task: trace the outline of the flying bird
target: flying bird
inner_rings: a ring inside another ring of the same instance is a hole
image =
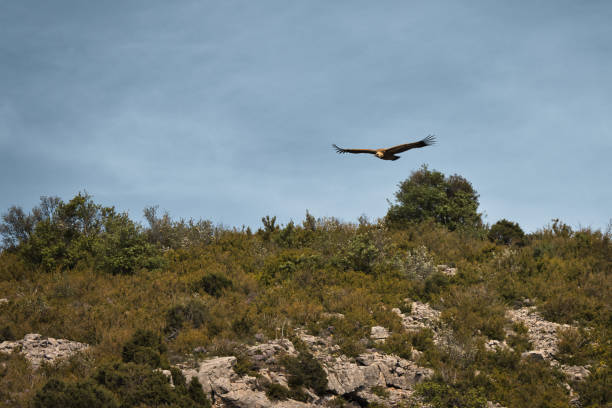
[[[403,144],[388,148],[372,149],[343,149],[334,144],[332,146],[335,148],[336,152],[341,154],[346,153],[352,153],[356,154],[361,153],[366,153],[373,154],[380,159],[385,160],[396,160],[400,158],[397,154],[415,148],[419,148],[431,145],[435,143],[435,135],[428,135],[427,137],[417,142]]]

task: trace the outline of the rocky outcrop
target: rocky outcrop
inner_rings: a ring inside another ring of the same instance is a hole
[[[427,328],[431,329],[435,331],[440,328],[440,318],[441,312],[432,308],[427,304],[419,302],[412,302],[410,312],[405,314],[403,313],[397,308],[392,309],[392,311],[400,316],[403,325],[405,329],[415,331]]]
[[[384,327],[380,326],[373,326],[371,329],[371,333],[370,338],[376,342],[380,343],[385,341],[390,335],[389,330]]]
[[[532,350],[524,352],[522,356],[529,359],[546,361],[558,368],[567,375],[570,380],[581,381],[588,377],[589,373],[587,367],[562,365],[557,361],[556,356],[558,352],[558,335],[560,330],[576,329],[572,326],[567,324],[560,324],[552,322],[546,320],[537,312],[535,307],[531,306],[513,310],[508,310],[506,314],[508,318],[515,322],[519,322],[524,324],[528,331],[529,339],[533,347]]]
[[[23,339],[16,341],[5,341],[0,344],[0,352],[5,353],[19,352],[23,354],[26,359],[30,361],[34,369],[38,368],[44,363],[53,363],[60,359],[66,358],[89,347],[87,344],[72,341],[64,339],[44,338],[39,334],[26,334]]]
[[[337,395],[343,395],[355,392],[365,391],[373,387],[391,388],[411,391],[414,385],[432,376],[433,370],[421,367],[412,362],[393,355],[387,355],[376,352],[360,354],[354,362],[344,356],[337,357],[334,362],[327,362],[324,367],[328,377],[328,388]]]
[[[560,324],[548,321],[542,318],[540,314],[535,311],[535,307],[524,307],[516,310],[508,310],[506,314],[508,318],[514,322],[521,322],[527,327],[529,339],[533,346],[533,350],[528,352],[526,357],[546,360],[550,361],[554,359],[554,355],[558,352],[558,338],[557,333],[562,329],[570,329],[572,326],[565,324]]]
[[[450,276],[455,276],[457,273],[457,268],[448,266],[448,265],[443,264],[445,265],[437,265],[436,267],[439,272],[445,275]]]
[[[217,406],[253,408],[260,407],[292,408],[324,406],[333,395],[343,396],[347,399],[375,402],[390,406],[396,406],[399,401],[407,401],[411,398],[414,385],[432,376],[433,370],[421,367],[411,361],[392,355],[388,355],[373,351],[362,354],[355,359],[340,354],[338,346],[333,345],[331,338],[326,338],[309,335],[303,332],[298,332],[299,338],[320,363],[328,378],[328,392],[326,396],[318,396],[308,390],[304,390],[310,395],[310,403],[291,400],[279,401],[270,401],[265,393],[265,383],[276,383],[287,387],[287,374],[283,370],[280,358],[285,355],[294,356],[298,355],[293,343],[286,339],[271,341],[246,348],[246,354],[251,360],[257,372],[257,378],[249,375],[240,376],[233,370],[237,362],[236,357],[217,357],[205,360],[193,367],[182,370],[187,379],[197,377],[206,393],[212,396]],[[378,387],[388,395],[385,402],[371,391],[372,387]]]

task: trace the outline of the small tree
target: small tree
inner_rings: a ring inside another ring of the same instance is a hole
[[[431,171],[424,164],[420,169],[412,173],[410,178],[400,183],[399,190],[395,195],[397,203],[391,204],[385,220],[392,226],[397,227],[432,219],[452,230],[460,228],[476,228],[482,225],[481,214],[477,212],[478,204],[478,195],[469,181],[458,175],[445,177],[443,173],[435,170]]]
[[[522,245],[524,237],[524,233],[519,224],[503,219],[494,224],[489,231],[488,236],[489,240],[500,244],[507,245],[515,244]]]

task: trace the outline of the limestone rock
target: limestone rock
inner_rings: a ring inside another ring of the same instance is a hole
[[[572,326],[565,324],[560,324],[548,321],[542,318],[540,314],[535,311],[535,307],[525,307],[515,310],[509,310],[505,313],[509,319],[515,322],[521,322],[527,327],[529,338],[533,346],[534,351],[541,355],[543,359],[550,361],[558,351],[558,339],[557,334],[560,329],[570,329]]]
[[[52,363],[60,359],[66,358],[76,353],[87,349],[89,345],[64,339],[44,338],[41,334],[32,333],[25,335],[23,340],[13,341],[5,341],[0,344],[0,352],[5,353],[10,353],[16,350],[22,353],[31,364],[34,369],[38,369],[43,362]]]
[[[373,326],[371,329],[371,333],[370,338],[374,340],[376,342],[384,342],[390,335],[389,330],[381,326]]]
[[[590,371],[586,367],[582,366],[573,366],[561,365],[560,370],[566,375],[570,381],[577,382],[586,380],[590,375]]]
[[[397,308],[392,309],[392,311],[399,315],[402,320],[403,326],[408,330],[416,331],[425,328],[435,329],[439,327],[440,316],[441,312],[432,308],[427,304],[419,302],[412,302],[411,307],[411,312],[408,314],[404,314]]]
[[[321,314],[321,318],[326,319],[344,319],[345,317],[345,315],[341,313],[329,313],[325,312]]]
[[[370,378],[366,381],[365,374],[365,370],[361,369],[356,363],[352,362],[344,356],[335,359],[335,361],[324,364],[323,367],[327,374],[328,380],[328,388],[337,395],[343,395],[354,391],[368,383],[376,381]]]
[[[298,355],[292,343],[286,339],[279,339],[247,348],[246,353],[255,363],[262,365],[268,365],[276,363],[276,356],[285,354],[293,356]]]
[[[484,345],[486,350],[491,351],[508,350],[512,350],[511,349],[508,345],[505,340],[501,341],[492,339],[487,341],[486,341]]]
[[[187,369],[182,371],[188,381],[193,377],[197,377],[201,384],[205,393],[225,394],[232,390],[231,381],[232,377],[237,377],[232,367],[236,364],[237,359],[233,356],[228,357],[219,357],[205,360],[195,369]]]
[[[457,273],[457,268],[451,267],[450,267],[447,265],[437,265],[436,267],[439,272],[448,276],[455,276]]]

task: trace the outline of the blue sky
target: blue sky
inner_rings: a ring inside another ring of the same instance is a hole
[[[307,208],[314,216],[334,216],[349,222],[364,214],[373,219],[384,216],[400,182],[426,162],[431,168],[468,178],[480,194],[481,210],[490,224],[505,217],[531,232],[558,218],[571,225],[605,229],[612,215],[612,4],[608,1],[324,1],[64,1],[0,1],[0,211],[16,204],[30,209],[42,195],[57,195],[67,200],[84,189],[102,204],[113,205],[140,220],[144,206],[158,205],[176,218],[205,218],[229,226],[259,226],[261,217],[270,213],[283,221],[302,220]],[[387,162],[368,156],[339,156],[331,149],[332,142],[344,147],[383,147],[420,139],[431,133],[439,138],[436,146],[403,153],[401,161]]]

